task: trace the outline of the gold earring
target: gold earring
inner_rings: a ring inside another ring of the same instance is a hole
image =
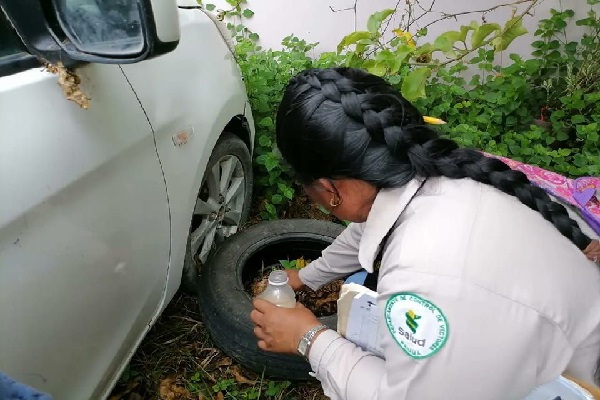
[[[342,201],[340,197],[336,196],[334,196],[330,201],[330,206],[334,209],[341,205]]]

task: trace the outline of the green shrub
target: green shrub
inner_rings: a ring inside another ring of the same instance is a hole
[[[443,119],[448,123],[440,127],[443,133],[463,145],[533,164],[573,177],[585,175],[600,175],[600,148],[599,143],[600,111],[600,19],[594,8],[600,0],[586,0],[591,8],[585,17],[576,17],[572,10],[552,10],[548,18],[540,21],[532,46],[533,52],[529,60],[510,53],[510,65],[502,67],[493,62],[498,53],[504,53],[513,40],[527,32],[522,26],[522,19],[539,1],[533,0],[521,14],[515,13],[504,25],[473,22],[454,31],[445,32],[430,42],[424,42],[427,28],[412,32],[416,15],[409,15],[391,35],[386,34],[391,16],[398,10],[384,10],[371,15],[365,31],[352,32],[344,37],[336,52],[323,53],[315,60],[309,55],[316,45],[292,36],[283,39],[283,50],[266,50],[257,45],[258,36],[244,26],[243,19],[252,17],[253,13],[245,8],[246,1],[227,0],[233,9],[220,12],[223,17],[234,16],[243,22],[228,25],[237,43],[237,56],[246,84],[255,118],[257,132],[255,161],[256,191],[261,203],[261,217],[275,219],[284,205],[294,198],[296,190],[288,169],[282,161],[275,144],[274,129],[275,113],[286,83],[296,73],[308,67],[352,66],[365,69],[386,79],[425,114]],[[568,42],[564,29],[570,22],[587,29],[585,34],[579,42]],[[477,73],[468,79],[465,71],[474,69]]]

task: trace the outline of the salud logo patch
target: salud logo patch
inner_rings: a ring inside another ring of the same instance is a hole
[[[415,334],[418,327],[418,323],[416,321],[416,320],[421,318],[421,316],[415,314],[413,310],[409,310],[406,314],[406,323],[410,330]]]
[[[386,323],[392,336],[401,348],[410,356],[416,359],[426,358],[436,353],[445,345],[448,335],[448,324],[446,318],[439,308],[429,301],[413,293],[401,293],[393,296],[387,301],[385,312]]]

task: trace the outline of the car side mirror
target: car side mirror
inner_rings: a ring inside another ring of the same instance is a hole
[[[100,63],[132,63],[170,52],[177,47],[180,37],[178,14],[176,0],[0,0],[0,7],[23,41],[29,52],[45,61],[52,63],[62,62],[65,66],[74,65],[80,61]]]

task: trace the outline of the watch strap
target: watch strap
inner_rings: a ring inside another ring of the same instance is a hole
[[[308,354],[314,338],[315,338],[316,334],[324,330],[329,329],[329,327],[325,325],[321,324],[312,328],[303,335],[298,346],[299,352],[302,356],[308,359]],[[300,350],[304,347],[305,351],[303,352]],[[303,343],[305,346],[302,346]]]

